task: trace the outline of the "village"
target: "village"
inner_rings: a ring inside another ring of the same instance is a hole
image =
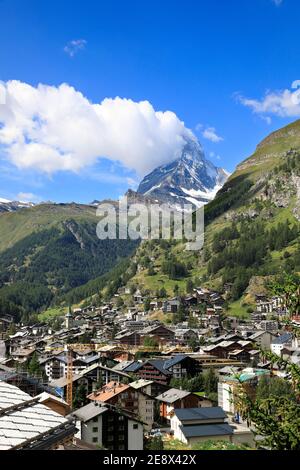
[[[100,306],[88,305],[67,310],[63,316],[57,318],[54,325],[44,322],[29,325],[15,324],[9,315],[0,317],[0,449],[87,449],[128,450],[189,448],[202,442],[221,442],[254,449],[260,444],[252,426],[243,419],[238,398],[238,387],[244,383],[253,395],[263,382],[281,378],[288,382],[292,379],[281,365],[268,360],[266,351],[296,364],[300,363],[300,345],[294,330],[300,327],[299,318],[292,318],[293,328],[287,329],[285,322],[288,312],[281,297],[256,294],[256,307],[247,320],[224,314],[225,294],[207,288],[195,287],[188,296],[179,296],[167,299],[145,298],[138,287],[134,292],[122,286],[111,299]],[[130,309],[118,300],[123,294],[132,298]],[[165,323],[164,318],[174,319]]]

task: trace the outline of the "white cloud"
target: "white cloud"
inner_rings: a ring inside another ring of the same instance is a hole
[[[17,200],[21,202],[40,202],[41,200],[42,199],[38,196],[32,193],[28,193],[20,192],[17,196],[16,200]]]
[[[160,165],[171,161],[177,157],[184,144],[184,138],[188,136],[193,138],[192,132],[186,128],[183,122],[171,111],[156,111],[148,101],[135,102],[129,99],[115,98],[106,98],[99,104],[92,103],[79,92],[67,84],[63,84],[57,87],[44,85],[33,86],[17,81],[10,81],[6,83],[0,82],[0,88],[6,92],[6,105],[0,109],[0,145],[4,149],[6,159],[20,169],[33,169],[50,174],[61,170],[79,173],[83,168],[93,166],[102,156],[114,162],[120,162],[125,168],[136,171],[140,176]]]
[[[283,2],[283,0],[271,0],[273,4],[274,3],[276,6],[280,6]]]
[[[300,116],[300,80],[295,80],[292,84],[290,89],[275,91],[268,91],[261,100],[245,98],[245,97],[238,95],[237,97],[240,103],[249,108],[255,113],[263,116],[267,114],[275,115],[281,117],[293,117]],[[269,124],[270,121],[270,117],[265,118]]]
[[[221,136],[218,135],[215,128],[213,127],[206,127],[202,132],[202,136],[206,139],[211,141],[212,142],[217,143],[224,140]]]
[[[86,46],[87,42],[86,40],[82,39],[76,39],[78,40],[73,40],[67,43],[67,44],[64,48],[64,52],[68,54],[70,57],[74,57],[80,50],[84,50]]]
[[[212,142],[216,143],[225,140],[220,136],[218,135],[215,128],[213,127],[207,126],[206,128],[203,124],[199,123],[195,126],[195,129],[203,134],[201,135],[206,139],[211,141]]]

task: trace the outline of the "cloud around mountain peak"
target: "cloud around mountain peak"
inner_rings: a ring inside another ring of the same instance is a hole
[[[0,82],[0,91],[3,99],[0,105],[0,146],[6,159],[20,169],[33,169],[50,175],[58,171],[67,171],[80,172],[83,168],[92,166],[102,157],[119,162],[125,167],[136,172],[141,176],[158,166],[174,160],[180,153],[187,138],[195,138],[173,111],[156,111],[149,101],[134,102],[133,100],[118,97],[105,99],[99,104],[91,102],[82,94],[69,85],[51,86],[40,84],[36,87],[19,81]]]

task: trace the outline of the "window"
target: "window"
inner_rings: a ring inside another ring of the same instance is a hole
[[[124,416],[119,416],[118,420],[119,418],[119,421],[124,421]]]
[[[124,441],[125,439],[125,438],[124,434],[120,434],[118,440],[120,441]]]
[[[133,425],[133,429],[138,429],[138,424],[136,423],[134,424]]]
[[[108,441],[111,442],[114,440],[114,436],[113,435],[109,435],[111,436],[108,436]]]
[[[98,442],[98,438],[97,437],[93,437],[92,440],[93,443],[97,443]]]
[[[93,433],[98,432],[98,427],[93,427],[92,430]]]
[[[94,417],[96,418],[92,418],[94,419],[92,420],[94,423],[98,422],[98,417]]]

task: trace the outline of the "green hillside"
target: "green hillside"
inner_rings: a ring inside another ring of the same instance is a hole
[[[100,241],[96,236],[97,219],[94,207],[75,204],[47,204],[0,216],[0,312],[11,312],[24,317],[51,307],[77,303],[99,293],[109,299],[121,285],[138,286],[150,296],[164,297],[190,292],[195,285],[202,285],[222,290],[225,283],[233,286],[228,301],[228,313],[247,317],[253,306],[254,294],[263,290],[265,281],[278,272],[300,272],[299,222],[300,218],[300,120],[288,126],[270,135],[259,144],[254,154],[241,163],[214,200],[205,207],[205,247],[197,252],[186,252],[184,243],[164,240],[139,243],[126,240]]]
[[[108,272],[122,259],[130,255],[135,248],[136,242],[124,240],[99,240],[96,235],[96,229],[97,221],[95,209],[91,207],[72,204],[68,205],[58,205],[46,204],[12,213],[1,215],[0,236],[1,241],[0,262],[0,311],[14,311],[15,305],[17,317],[23,313],[29,314],[33,312],[38,312],[48,307],[70,291],[89,282]]]
[[[288,126],[272,134],[260,143],[253,155],[240,164],[213,201],[205,207],[205,247],[199,252],[188,252],[184,250],[184,244],[176,242],[145,242],[138,248],[136,260],[140,267],[138,273],[131,279],[131,283],[152,294],[159,295],[161,290],[167,296],[190,291],[192,285],[203,285],[221,290],[226,282],[232,284],[228,310],[230,314],[248,316],[254,302],[254,293],[260,292],[269,276],[284,272],[300,272],[300,239],[299,235],[300,205],[300,120]],[[174,268],[177,264],[180,268],[177,274]],[[255,289],[255,279],[261,279]],[[173,268],[166,269],[166,262]]]

